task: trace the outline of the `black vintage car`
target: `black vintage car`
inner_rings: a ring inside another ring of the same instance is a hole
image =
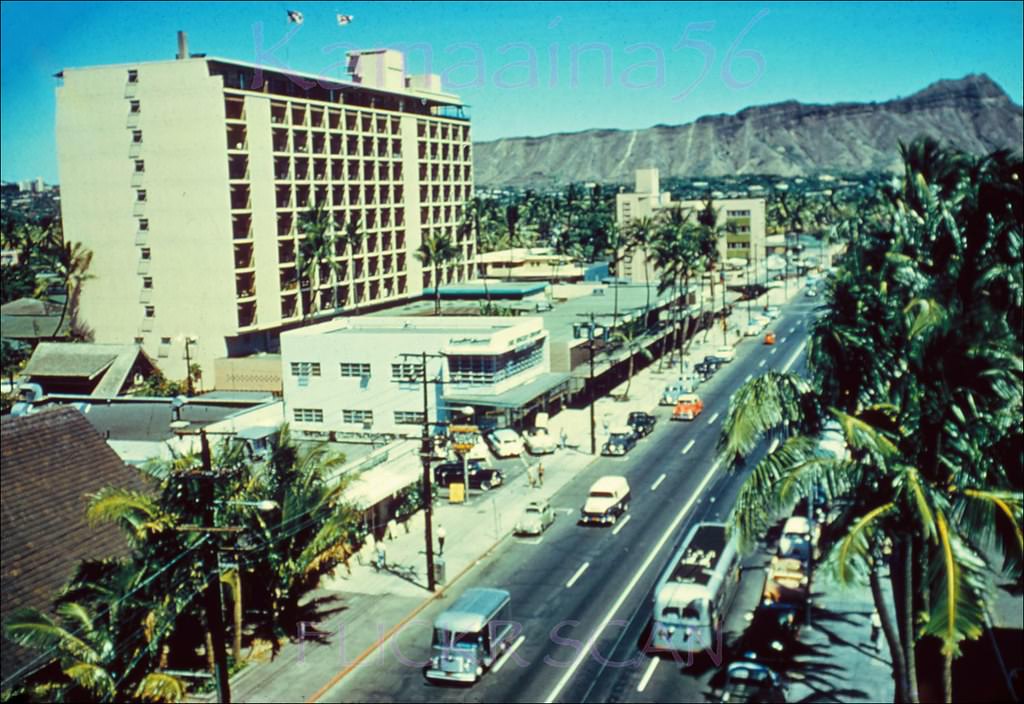
[[[650,434],[654,430],[656,423],[656,417],[649,413],[637,411],[629,414],[627,424],[638,438],[644,437]]]
[[[490,490],[503,484],[504,477],[501,471],[495,468],[484,466],[479,460],[468,460],[466,468],[470,489]],[[464,471],[461,462],[439,464],[434,470],[434,483],[440,487],[448,487],[454,483],[462,483],[464,479]]]
[[[633,431],[627,427],[617,428],[612,430],[607,441],[602,448],[601,454],[605,456],[622,456],[628,453],[637,443],[637,438]]]
[[[714,371],[716,371],[722,366],[729,361],[723,357],[715,355],[706,355],[703,361],[705,365],[709,365],[713,367]]]
[[[718,368],[716,365],[705,362],[696,363],[693,368],[695,374],[699,375],[702,379],[706,380],[712,376]]]

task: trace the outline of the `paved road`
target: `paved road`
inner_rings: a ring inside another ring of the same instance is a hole
[[[780,369],[800,362],[812,307],[801,297],[786,308],[774,327],[779,340],[776,346],[764,346],[757,337],[739,344],[736,358],[698,391],[705,401],[705,412],[692,423],[671,423],[668,408],[658,409],[658,428],[625,458],[600,458],[567,485],[550,501],[560,515],[541,539],[512,539],[480,564],[444,599],[430,606],[321,699],[325,701],[533,701],[700,700],[712,670],[700,674],[663,662],[646,678],[651,660],[639,651],[648,624],[652,585],[678,541],[694,521],[725,519],[746,472],[730,474],[713,464],[714,448],[731,393],[747,378],[770,369]],[[522,627],[523,640],[508,659],[471,688],[425,684],[420,668],[428,657],[432,620],[469,586],[499,586],[512,592],[512,616]],[[606,474],[625,474],[634,494],[628,516],[613,528],[582,527],[575,524],[579,509],[593,479]],[[734,619],[750,606],[738,605],[731,614]]]

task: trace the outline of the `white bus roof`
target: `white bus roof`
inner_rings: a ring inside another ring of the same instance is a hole
[[[503,606],[510,601],[510,593],[504,590],[492,588],[470,588],[465,591],[449,608],[437,617],[434,623],[435,629],[464,633],[474,633],[480,631]]]

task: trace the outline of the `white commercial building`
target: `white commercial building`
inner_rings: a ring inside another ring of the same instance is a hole
[[[460,409],[473,406],[475,422],[484,425],[513,425],[530,413],[558,400],[568,389],[568,374],[550,372],[549,336],[540,317],[366,317],[338,319],[281,334],[283,386],[286,418],[299,433],[344,439],[354,434],[418,436],[424,419],[424,366],[422,353],[426,353],[428,421],[461,420]]]

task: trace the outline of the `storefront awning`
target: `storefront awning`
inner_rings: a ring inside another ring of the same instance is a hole
[[[475,395],[466,391],[453,390],[443,396],[445,401],[449,406],[459,406],[470,405],[476,407],[511,409],[523,408],[541,395],[557,390],[559,386],[567,385],[570,375],[566,373],[550,372],[542,375],[533,381],[505,392],[499,395]]]
[[[422,479],[422,468],[415,454],[404,457],[397,461],[384,463],[361,473],[350,485],[345,493],[346,499],[360,509],[368,509],[399,492],[408,486]]]

